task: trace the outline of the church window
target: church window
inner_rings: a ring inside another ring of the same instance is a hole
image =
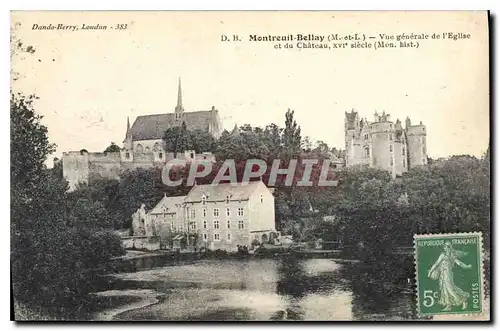
[[[370,157],[370,151],[369,147],[365,147],[365,157]]]
[[[136,147],[137,152],[141,153],[142,151],[143,153],[143,146],[140,144],[139,143]]]

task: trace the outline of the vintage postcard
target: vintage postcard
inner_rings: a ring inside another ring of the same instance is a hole
[[[387,321],[490,320],[490,168],[489,13],[485,11],[269,11],[265,12],[221,11],[16,11],[11,13],[11,146],[11,266],[14,321]]]

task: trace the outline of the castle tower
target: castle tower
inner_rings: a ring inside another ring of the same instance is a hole
[[[125,139],[123,142],[123,148],[121,151],[121,158],[122,162],[132,162],[133,160],[133,145],[132,134],[130,124],[129,117],[127,117],[127,126]]]
[[[426,128],[421,122],[417,125],[411,125],[411,121],[408,117],[406,120],[406,137],[408,153],[408,169],[411,169],[411,167],[425,165],[427,164],[426,132]]]
[[[395,146],[394,142],[395,138],[395,128],[393,122],[389,121],[389,115],[383,112],[378,121],[371,124],[371,135],[372,157],[372,165],[381,169],[389,171],[395,178]]]
[[[175,108],[175,119],[177,120],[181,120],[182,118],[182,114],[184,113],[184,109],[182,103],[182,94],[181,83],[181,79],[179,76],[178,87],[178,91],[177,104]]]
[[[359,143],[359,138],[360,128],[359,126],[360,122],[358,113],[352,109],[351,112],[345,112],[345,139],[346,161],[346,166],[357,164],[360,157],[362,157],[361,152],[361,147]]]

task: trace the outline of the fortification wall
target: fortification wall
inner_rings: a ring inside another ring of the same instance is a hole
[[[107,154],[101,153],[89,153],[89,167],[90,177],[95,176],[99,176],[103,178],[114,179],[119,179],[121,168],[120,153],[108,153]]]
[[[68,152],[63,154],[62,158],[63,172],[63,176],[69,183],[69,190],[75,190],[79,183],[87,183],[89,178],[89,164],[88,153],[84,152]]]

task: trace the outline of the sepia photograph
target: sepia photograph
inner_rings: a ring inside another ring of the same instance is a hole
[[[19,322],[75,321],[166,322],[217,321],[365,321],[490,321],[491,192],[490,157],[490,13],[486,11],[10,11],[10,265],[13,320]]]

